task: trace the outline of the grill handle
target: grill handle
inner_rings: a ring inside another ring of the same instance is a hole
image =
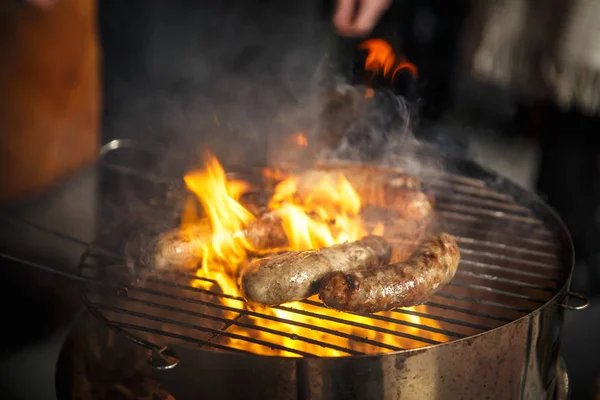
[[[159,349],[152,349],[152,355],[148,359],[148,363],[152,369],[157,370],[168,370],[173,369],[178,366],[180,361],[173,351],[166,346]]]
[[[578,293],[572,292],[568,292],[563,300],[563,302],[558,305],[564,309],[571,310],[582,310],[588,307],[589,305],[589,300],[585,295]],[[569,299],[570,297],[574,297],[579,299],[583,302],[582,303],[578,305],[573,305],[569,304]]]

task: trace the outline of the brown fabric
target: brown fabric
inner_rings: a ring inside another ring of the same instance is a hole
[[[99,50],[96,21],[96,5],[94,0],[61,0],[52,9],[44,10],[28,5],[6,0],[0,0],[0,204],[44,191],[56,183],[94,160],[97,155],[100,105]]]
[[[551,100],[564,109],[575,107],[589,114],[600,114],[600,23],[600,3],[596,0],[506,0],[480,1],[474,0],[465,32],[464,45],[467,66],[477,78],[512,89],[535,100],[544,99]]]

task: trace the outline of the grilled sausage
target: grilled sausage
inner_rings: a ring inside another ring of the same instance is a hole
[[[335,180],[341,178],[342,174],[352,186],[360,197],[362,204],[394,211],[401,219],[420,220],[426,218],[432,213],[434,202],[433,196],[419,178],[408,174],[383,172],[375,168],[365,166],[363,167],[342,167],[338,169],[313,169],[305,171],[297,175],[298,185],[297,189],[301,198],[304,193],[310,193],[312,186],[324,179]]]
[[[280,216],[274,212],[267,212],[257,219],[250,222],[244,232],[244,234],[254,249],[259,252],[267,251],[282,248],[288,245],[288,239]]]
[[[173,269],[182,269],[195,268],[202,257],[202,246],[193,238],[198,237],[207,237],[198,230],[184,232],[177,229],[162,234],[152,243],[151,248],[152,253],[151,268],[162,270]]]
[[[385,184],[383,188],[383,201],[379,201],[399,214],[403,218],[411,220],[422,220],[431,215],[434,203],[433,196],[425,191],[424,187],[418,178],[403,174],[392,179]]]
[[[391,247],[387,241],[378,236],[369,235],[357,241],[340,244],[318,250],[296,251],[284,253],[252,262],[242,272],[240,276],[240,285],[242,294],[249,302],[272,306],[307,298],[317,293],[321,278],[331,272],[336,271],[348,271],[356,269],[366,269],[385,265],[389,262],[391,255]]]
[[[152,267],[158,269],[183,269],[196,267],[202,256],[203,249],[202,245],[210,239],[210,231],[205,227],[199,225],[186,229],[177,229],[160,235],[153,245],[153,257]],[[274,213],[265,213],[259,218],[249,223],[248,227],[243,231],[230,234],[234,236],[244,236],[256,252],[261,252],[278,249],[284,247],[288,244],[287,236],[283,227],[280,217]]]
[[[362,313],[372,313],[390,310],[399,307],[407,307],[421,304],[444,285],[450,282],[455,275],[460,258],[459,249],[453,237],[443,232],[421,245],[408,261],[389,265],[387,267],[349,272],[335,272],[328,275],[322,280],[319,296],[326,306],[343,311]]]

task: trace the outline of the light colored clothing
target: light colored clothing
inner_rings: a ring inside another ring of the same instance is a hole
[[[465,31],[464,44],[464,53],[466,65],[476,78],[509,88],[532,99],[549,99],[565,110],[574,107],[587,114],[600,114],[600,1],[594,0],[496,0],[492,1],[474,1]]]

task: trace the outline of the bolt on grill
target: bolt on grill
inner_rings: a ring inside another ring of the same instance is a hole
[[[104,250],[101,243],[90,247],[83,257],[81,264],[82,275],[95,278],[109,276],[113,285],[85,285],[84,298],[90,310],[108,325],[146,347],[158,350],[173,342],[198,345],[205,348],[238,352],[280,355],[307,357],[320,356],[324,349],[336,351],[340,355],[376,354],[439,344],[471,336],[496,328],[530,313],[550,300],[564,284],[565,273],[558,255],[559,242],[551,231],[533,212],[510,195],[494,189],[484,181],[454,174],[434,175],[421,177],[433,188],[440,228],[455,236],[461,251],[461,262],[454,280],[423,305],[355,318],[350,314],[332,311],[313,298],[301,301],[301,308],[294,303],[273,307],[278,311],[277,316],[245,308],[244,299],[214,290],[213,281],[188,274],[159,275],[151,271],[137,271],[140,278],[132,282],[130,271],[142,267],[129,265],[121,256]],[[157,185],[155,177],[107,164],[105,168],[121,178],[128,176]],[[297,316],[309,317],[311,323],[302,322]],[[399,239],[385,236],[392,244]],[[339,345],[341,338],[347,345]]]

